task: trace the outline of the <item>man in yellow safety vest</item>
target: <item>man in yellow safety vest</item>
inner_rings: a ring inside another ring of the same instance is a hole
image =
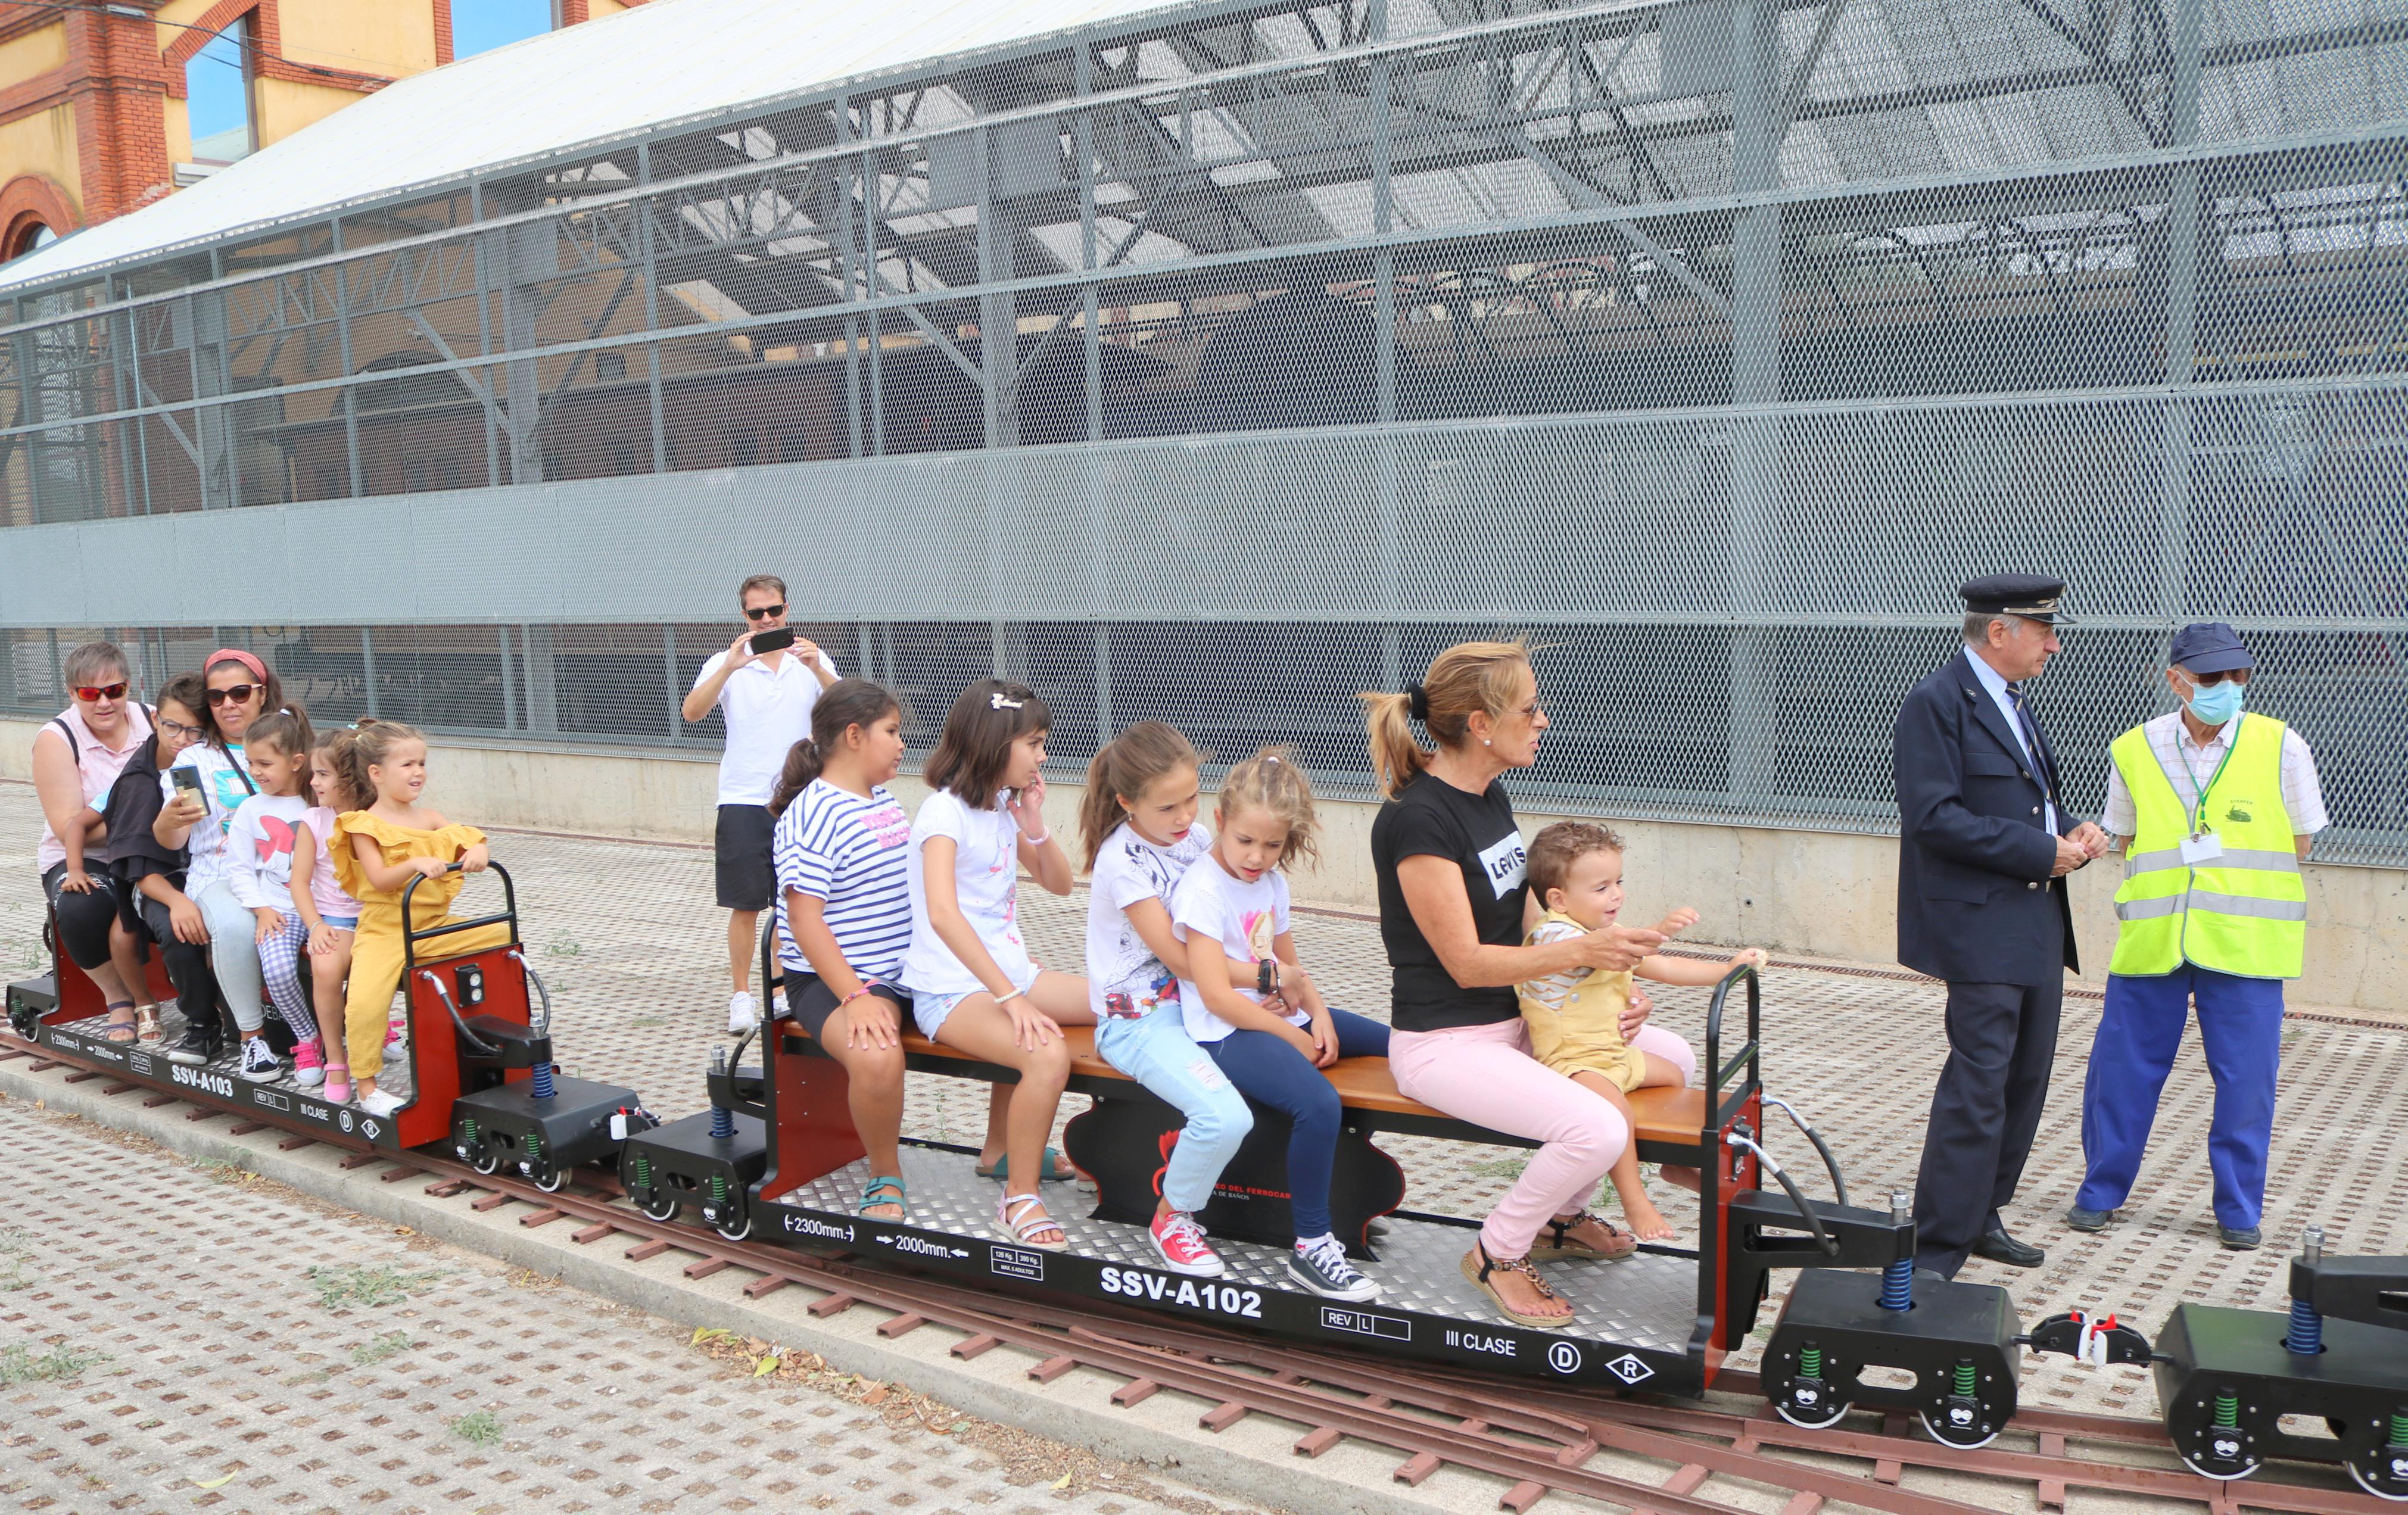
[[[2126,855],[2125,879],[2114,898],[2119,930],[2085,1086],[2082,1132],[2087,1175],[2065,1220],[2076,1231],[2102,1231],[2130,1192],[2163,1090],[2195,1000],[2202,1046],[2216,1090],[2209,1144],[2218,1236],[2228,1250],[2258,1248],[2280,1050],[2284,981],[2302,972],[2306,899],[2300,864],[2328,820],[2311,750],[2283,722],[2242,710],[2255,659],[2226,623],[2185,626],[2172,639],[2168,681],[2183,707],[2127,732],[2115,741],[2102,824]]]

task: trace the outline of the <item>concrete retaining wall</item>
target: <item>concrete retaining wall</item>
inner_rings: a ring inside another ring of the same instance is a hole
[[[1891,837],[1720,824],[1615,822],[1629,841],[1630,919],[1652,920],[1679,904],[1701,912],[1698,940],[1748,943],[1791,953],[1868,963],[1893,962],[1897,845]],[[445,738],[433,757],[428,796],[445,814],[479,824],[680,841],[709,841],[716,792],[716,759],[635,749],[554,748]],[[2408,1013],[2408,870],[2311,865],[2305,869],[2310,912],[2307,975],[2291,992],[2292,1002]],[[1367,912],[1377,906],[1368,841],[1374,806],[1328,802],[1321,870],[1294,880],[1298,898]],[[2113,945],[2114,870],[2098,866],[2074,879],[2076,927],[2087,978],[2099,981]],[[0,721],[0,778],[27,779],[36,722]],[[1057,783],[1049,791],[1049,813],[1068,842],[1074,831],[1081,787]],[[909,777],[895,786],[915,807],[925,791]],[[1524,827],[1532,832],[1553,817],[1526,812]]]

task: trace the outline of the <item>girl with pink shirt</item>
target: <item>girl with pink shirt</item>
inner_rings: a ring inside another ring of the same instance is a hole
[[[367,808],[374,797],[352,794],[343,774],[350,771],[343,758],[355,735],[349,727],[325,734],[309,754],[308,790],[314,803],[294,826],[294,857],[290,886],[293,908],[304,928],[311,974],[311,994],[322,1049],[338,1051],[345,1047],[346,984],[361,906],[339,883],[330,851],[337,812]],[[337,1104],[351,1098],[350,1070],[346,1063],[329,1062],[323,1065],[324,1097]],[[398,1025],[388,1025],[387,1044],[397,1039]]]

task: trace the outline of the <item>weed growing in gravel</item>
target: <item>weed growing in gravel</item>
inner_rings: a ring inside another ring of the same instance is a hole
[[[0,1387],[48,1379],[72,1379],[89,1368],[109,1360],[107,1353],[64,1344],[42,1355],[36,1355],[31,1348],[22,1344],[0,1348]]]
[[[415,1346],[405,1332],[394,1332],[357,1345],[351,1349],[351,1358],[355,1365],[366,1365],[380,1362],[409,1350]]]
[[[580,944],[573,938],[563,936],[547,945],[544,950],[547,956],[560,958],[569,958],[580,955],[582,949]]]
[[[30,1287],[35,1279],[23,1271],[35,1251],[30,1234],[20,1228],[0,1229],[0,1291],[11,1291]]]
[[[667,1023],[664,1018],[653,1016],[637,1017],[629,1022],[630,1028],[642,1029],[652,1029],[663,1026]]]
[[[474,1444],[489,1445],[500,1439],[503,1433],[502,1423],[497,1416],[490,1410],[480,1410],[455,1418],[447,1423],[452,1433]]]
[[[1526,1158],[1510,1157],[1478,1162],[1469,1165],[1466,1171],[1474,1177],[1507,1179],[1518,1179],[1526,1163]]]
[[[416,1293],[431,1287],[442,1275],[436,1271],[404,1272],[388,1265],[370,1267],[355,1265],[336,1266],[313,1265],[308,1274],[323,1308],[333,1309],[353,1305],[373,1308],[402,1302]]]

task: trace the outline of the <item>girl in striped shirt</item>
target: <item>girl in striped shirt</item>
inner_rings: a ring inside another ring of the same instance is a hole
[[[848,1071],[850,1112],[871,1169],[858,1209],[867,1219],[905,1221],[907,1193],[898,1153],[905,1066],[899,1029],[911,999],[896,979],[912,934],[907,863],[911,818],[885,786],[896,774],[904,749],[899,704],[886,690],[863,679],[843,679],[823,692],[811,709],[811,735],[791,748],[768,808],[775,816],[772,848],[777,887],[775,928],[786,981],[782,1010]]]

